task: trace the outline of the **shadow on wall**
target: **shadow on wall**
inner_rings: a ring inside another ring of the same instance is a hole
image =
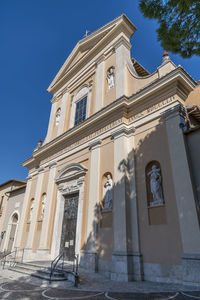
[[[82,246],[83,252],[80,261],[80,265],[93,270],[97,271],[99,267],[98,259],[105,259],[104,270],[112,273],[112,255],[113,251],[119,251],[132,253],[137,252],[142,254],[144,263],[169,264],[174,265],[181,264],[182,245],[179,221],[179,217],[176,202],[171,163],[165,119],[160,118],[134,134],[134,149],[128,154],[127,158],[120,161],[118,166],[118,170],[121,174],[120,181],[113,184],[113,208],[109,216],[111,223],[109,228],[102,228],[102,222],[103,216],[101,203],[95,205],[94,215],[93,228],[88,237],[86,243]],[[162,189],[163,201],[153,206],[154,199],[151,189],[149,177],[146,166],[154,166],[157,162],[157,171],[160,175],[160,188]],[[127,272],[132,273],[134,269],[133,261],[128,260]],[[133,227],[138,223],[139,236],[137,236],[137,229]],[[182,176],[179,169],[176,176]],[[137,222],[133,218],[137,217]],[[133,210],[135,210],[135,216]]]

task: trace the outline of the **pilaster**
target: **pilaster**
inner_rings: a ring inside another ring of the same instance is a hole
[[[57,134],[58,136],[62,134],[63,132],[64,134],[65,124],[67,112],[67,104],[69,93],[67,92],[65,92],[62,97],[61,108],[61,112],[60,121],[58,127],[58,132]]]
[[[183,132],[180,125],[181,121],[180,114],[181,114],[179,105],[165,115],[166,127],[168,139],[169,150],[171,161],[172,172],[175,191],[175,200],[177,205],[183,250],[182,262],[183,270],[183,280],[186,282],[196,282],[200,283],[199,269],[200,265],[200,231],[197,212],[195,201],[195,199],[188,161],[184,136]]]
[[[54,227],[52,241],[51,254],[53,260],[60,252],[60,243],[62,231],[63,216],[64,208],[64,198],[60,189],[58,188],[56,204],[56,209],[54,221]]]
[[[135,180],[134,160],[133,149],[133,128],[130,129],[123,127],[111,134],[114,141],[114,197],[113,214],[114,218],[113,222],[114,236],[114,249],[112,257],[112,270],[111,279],[119,281],[126,281],[134,279],[141,280],[141,263],[139,249],[138,227]]]
[[[51,111],[49,121],[47,133],[45,140],[46,143],[50,142],[52,134],[52,133],[54,122],[56,110],[56,102],[54,101],[52,101]]]
[[[41,252],[40,255],[44,252],[44,254],[47,253],[48,250],[49,252],[48,245],[49,234],[51,234],[49,230],[50,228],[50,223],[52,222],[51,215],[52,208],[53,204],[53,195],[55,187],[56,166],[56,162],[53,162],[49,164],[49,170],[50,168],[49,175],[48,185],[47,192],[46,204],[45,208],[44,215],[42,223],[42,228],[40,240],[39,251]]]
[[[103,106],[104,95],[105,85],[105,69],[104,64],[105,66],[104,57],[105,56],[101,56],[97,62],[96,75],[96,93],[95,108],[94,112],[100,111]]]
[[[100,146],[101,142],[102,141],[98,140],[90,144],[89,145],[89,149],[91,153],[90,158],[90,168],[89,191],[89,200],[88,215],[87,236],[86,247],[86,251],[84,251],[84,265],[87,265],[88,268],[94,271],[97,271],[96,242],[97,219],[98,218],[97,213],[98,215],[98,206],[99,184],[99,179],[100,157]]]
[[[121,39],[120,39],[115,47],[116,55],[116,100],[124,95],[126,95],[127,86],[126,73],[126,65],[129,60],[130,62],[130,50],[131,46],[130,44],[125,38],[121,37]]]
[[[31,221],[29,233],[26,248],[26,250],[31,250],[33,245],[34,236],[37,222],[37,217],[38,211],[41,195],[41,191],[43,178],[44,176],[44,172],[43,168],[39,168],[38,171],[38,175],[36,188],[33,212],[32,220]],[[25,251],[27,254],[29,256],[28,251]]]
[[[27,210],[29,207],[30,195],[31,188],[32,182],[32,177],[30,176],[28,177],[27,178],[27,182],[25,194],[24,198],[23,205],[21,212],[20,220],[18,229],[18,233],[16,243],[16,247],[18,248],[22,248],[23,240],[23,236],[25,229],[25,228],[27,221]]]

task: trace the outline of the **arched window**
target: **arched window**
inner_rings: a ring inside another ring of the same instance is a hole
[[[76,103],[76,107],[75,120],[74,125],[78,125],[78,124],[86,119],[86,112],[87,100],[87,96],[86,96],[80,100]]]
[[[90,106],[90,101],[89,96],[91,93],[91,88],[90,86],[90,90],[88,85],[83,85],[72,98],[71,111],[70,128],[81,123],[82,122],[89,116]]]
[[[58,108],[56,112],[56,118],[55,122],[56,126],[58,126],[60,121],[61,109],[62,108]]]

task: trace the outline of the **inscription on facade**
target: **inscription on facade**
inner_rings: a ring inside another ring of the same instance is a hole
[[[89,135],[79,140],[72,144],[67,147],[66,147],[60,151],[57,152],[53,155],[50,158],[50,155],[47,159],[43,160],[43,164],[44,163],[57,157],[81,145],[91,140],[105,132],[113,128],[122,123],[123,119],[121,118],[117,120],[116,120],[105,126],[96,131]]]
[[[169,104],[170,103],[175,101],[175,96],[171,96],[173,97],[170,97],[154,105],[153,105],[150,107],[135,115],[130,118],[129,119],[129,123],[133,122],[134,121],[138,120],[151,113],[159,109],[160,108],[165,106]]]

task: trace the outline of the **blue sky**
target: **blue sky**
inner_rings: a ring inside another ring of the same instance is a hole
[[[50,111],[50,103],[51,95],[45,91],[77,42],[84,36],[86,29],[92,32],[123,13],[125,13],[138,29],[131,40],[132,46],[131,54],[146,68],[152,73],[161,63],[163,50],[157,41],[156,32],[157,25],[155,21],[144,18],[138,8],[138,0],[84,0],[8,0],[0,0],[0,38],[1,44],[0,48],[1,116],[0,120],[1,136],[0,159],[0,183],[12,178],[25,179],[28,173],[27,169],[20,164],[30,156],[40,138],[44,140],[47,129]],[[199,67],[199,57],[183,60],[179,55],[170,55],[175,64],[181,64],[195,80],[200,80]]]

